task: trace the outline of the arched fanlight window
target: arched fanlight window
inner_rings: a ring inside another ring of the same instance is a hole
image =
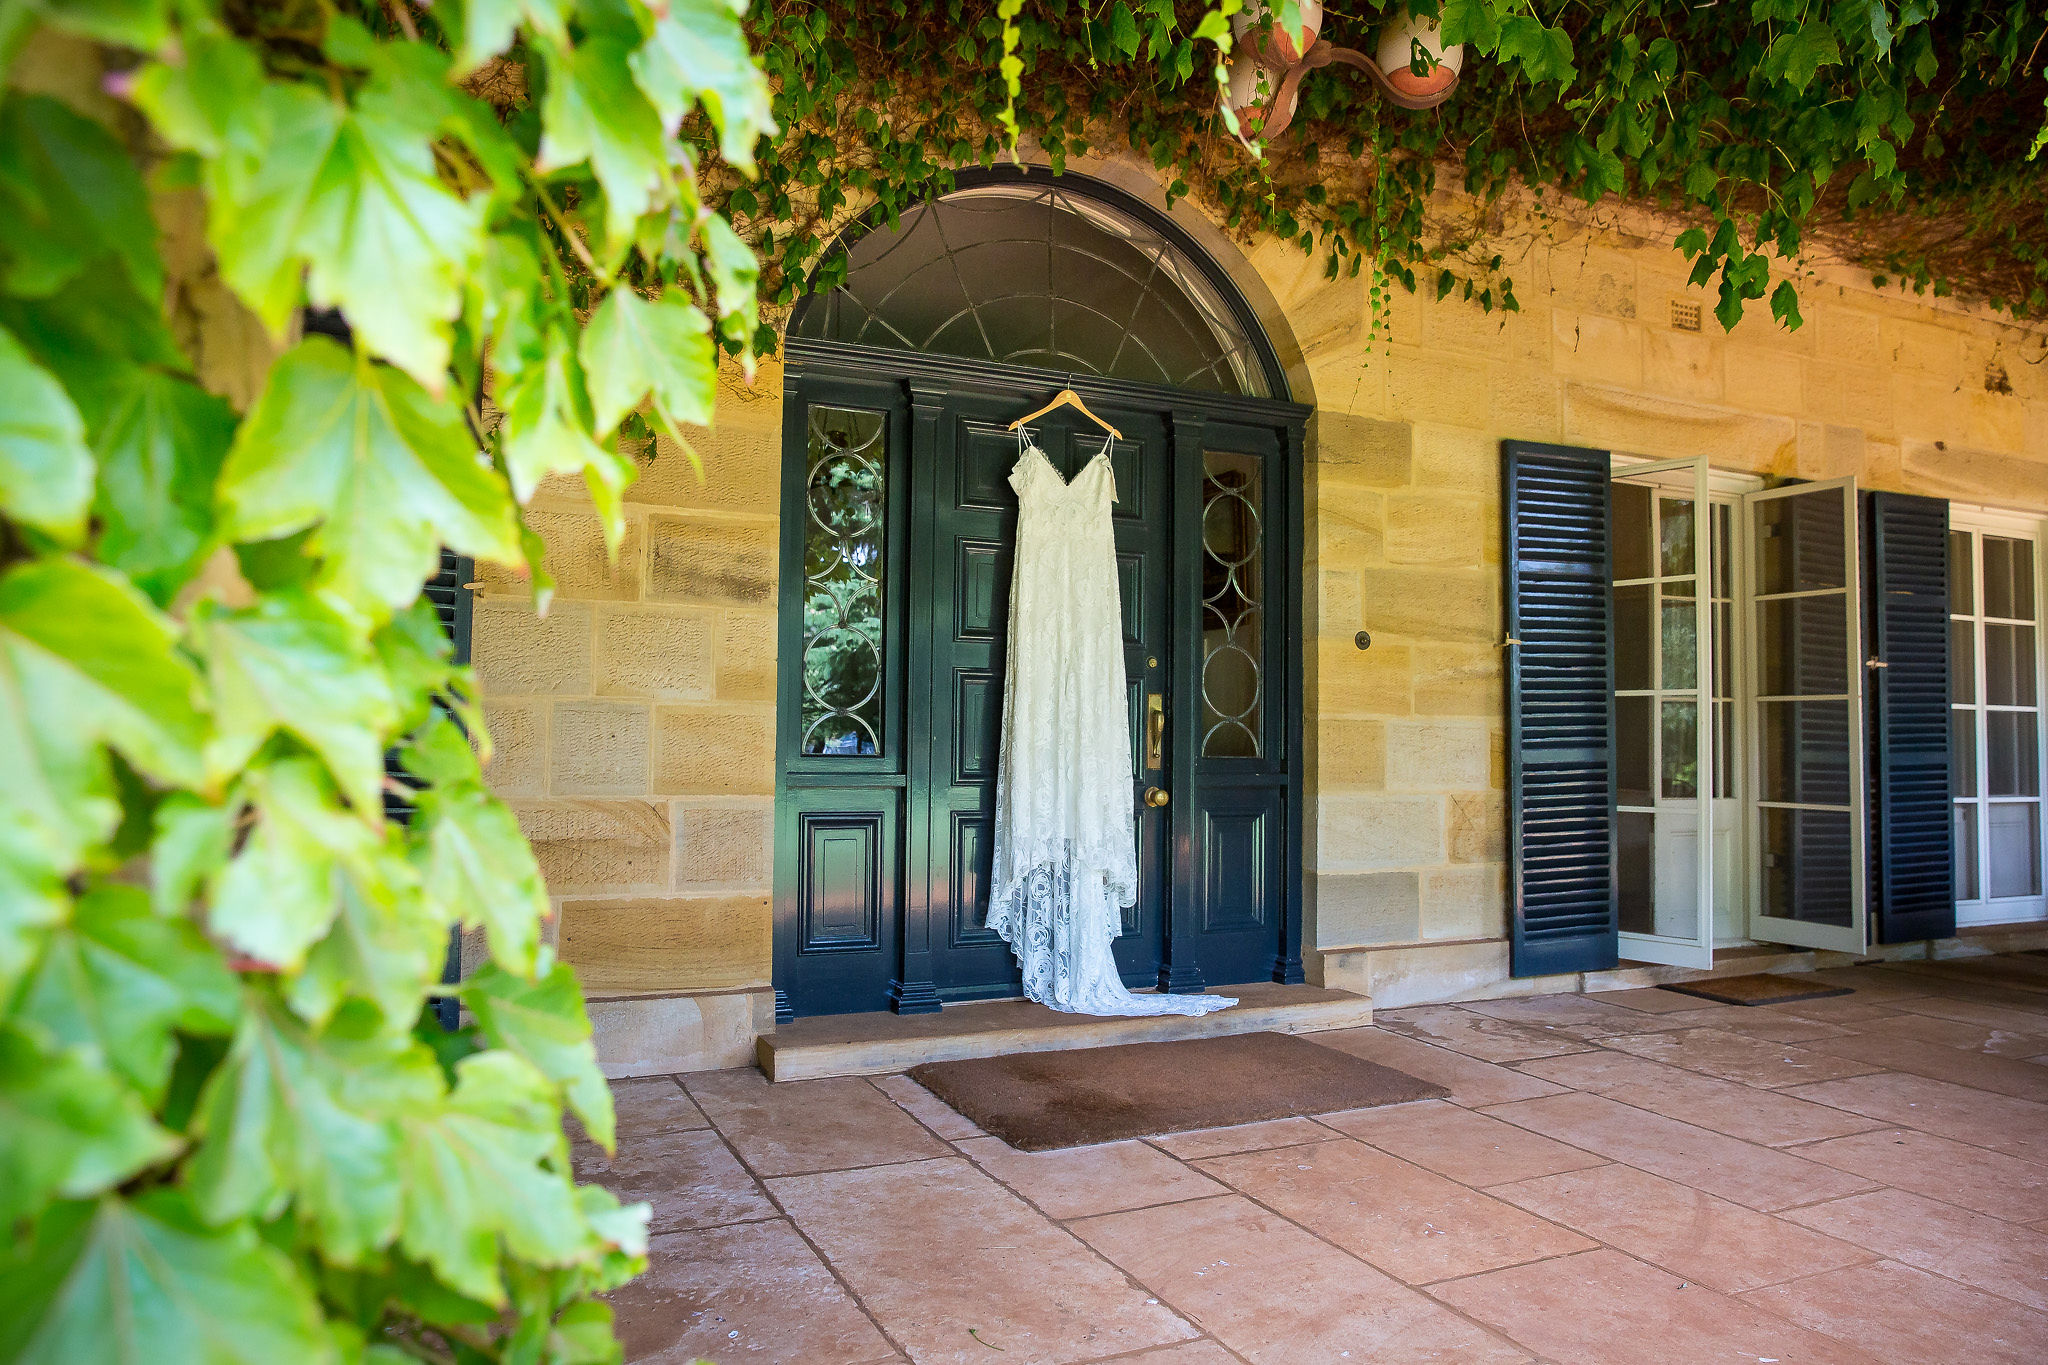
[[[1256,397],[1274,396],[1278,373],[1251,316],[1211,265],[1164,220],[1134,199],[1082,177],[1038,174],[962,176],[962,189],[904,212],[893,230],[885,221],[855,228],[838,245],[845,258],[845,281],[804,301],[791,325],[795,336],[980,359],[1073,373]]]

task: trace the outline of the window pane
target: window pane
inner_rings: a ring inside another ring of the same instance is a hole
[[[1713,596],[1727,598],[1733,597],[1732,550],[1732,507],[1727,504],[1717,504],[1712,507],[1714,531],[1712,548]]]
[[[1961,900],[1976,900],[1979,896],[1978,864],[1979,858],[1977,823],[1979,807],[1974,804],[1956,804],[1955,809],[1954,849],[1956,874],[1955,891],[1956,897]]]
[[[1949,537],[1949,585],[1950,609],[1953,613],[1968,615],[1974,613],[1972,536],[1969,532],[1951,531]]]
[[[1653,534],[1651,525],[1653,490],[1641,485],[1617,483],[1612,486],[1612,576],[1617,581],[1652,577],[1655,572],[1652,553]]]
[[[1661,792],[1666,799],[1695,799],[1698,793],[1698,764],[1697,703],[1692,701],[1667,701],[1662,704]]]
[[[1951,769],[1952,795],[1960,799],[1979,796],[1976,732],[1976,710],[1963,708],[1952,710]]]
[[[1735,765],[1734,708],[1730,702],[1718,702],[1713,706],[1714,728],[1714,752],[1713,794],[1715,798],[1730,798],[1734,795]]]
[[[2033,568],[2033,542],[1986,535],[1983,540],[1984,570],[1984,616],[2028,620],[2034,617]]]
[[[1618,814],[1618,838],[1619,924],[1622,931],[1634,933],[1654,933],[1656,887],[1654,847],[1655,816],[1647,813],[1623,811]]]
[[[2031,707],[2037,704],[2035,673],[2035,627],[1985,623],[1985,671],[1986,699],[1989,704]]]
[[[1989,894],[1992,898],[2037,895],[2041,890],[2041,812],[2039,802],[1993,803],[1986,808],[1988,838]]]
[[[1845,926],[1852,923],[1852,818],[1848,812],[1789,811],[1772,809],[1763,811],[1763,910],[1768,915],[1811,923]]]
[[[2040,792],[2037,718],[2034,712],[1986,712],[1986,738],[1989,796],[2039,796]]]
[[[1730,637],[1733,607],[1727,603],[1718,603],[1713,608],[1713,695],[1717,698],[1732,699],[1735,692],[1735,660]]]
[[[1203,733],[1201,752],[1205,757],[1259,757],[1263,751],[1263,564],[1264,560],[1262,462],[1258,456],[1227,452],[1205,452],[1202,531]]]
[[[1651,698],[1638,696],[1616,698],[1616,747],[1618,766],[1618,803],[1622,805],[1648,806],[1654,803],[1653,775],[1655,770],[1655,753],[1652,728],[1653,702]]]
[[[1848,632],[1844,597],[1836,594],[1758,602],[1759,695],[1787,695],[1839,694],[1848,691]]]
[[[884,518],[886,501],[884,414],[819,407],[811,410],[808,435],[807,518],[804,553],[802,753],[869,756],[879,752],[882,733]]]
[[[1652,622],[1652,587],[1646,583],[1612,589],[1615,619],[1615,684],[1618,690],[1641,690],[1653,687],[1653,652],[1656,646]]]
[[[1692,575],[1695,571],[1695,525],[1694,504],[1691,499],[1662,498],[1660,502],[1660,572],[1663,576]]]
[[[1968,620],[1952,620],[1950,624],[1951,701],[1967,705],[1976,703],[1975,650],[1975,623]]]
[[[1819,702],[1761,702],[1758,706],[1762,783],[1760,800],[1806,804],[1847,805],[1850,799],[1849,764],[1849,703],[1841,701]]]
[[[1697,659],[1698,611],[1696,599],[1671,595],[1672,588],[1691,589],[1689,580],[1666,586],[1662,606],[1662,673],[1660,687],[1667,690],[1696,688],[1698,684]]]
[[[1772,594],[1846,586],[1844,501],[1839,490],[1830,489],[1754,503],[1757,533],[1758,594]]]

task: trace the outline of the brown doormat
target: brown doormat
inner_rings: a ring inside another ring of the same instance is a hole
[[[1662,989],[1727,1004],[1749,1006],[1783,1003],[1853,994],[1853,989],[1816,980],[1801,974],[1771,974],[1767,973],[1711,979],[1663,985]]]
[[[1251,1034],[1025,1054],[922,1064],[908,1075],[987,1131],[1024,1151],[1042,1151],[1139,1137],[1444,1097],[1446,1089],[1372,1062],[1286,1034]]]

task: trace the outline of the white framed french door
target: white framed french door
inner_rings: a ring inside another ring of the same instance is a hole
[[[2044,814],[2043,773],[2048,770],[2048,660],[2044,660],[2042,523],[2039,518],[1952,506],[1950,515],[1951,781],[1954,809],[1957,924],[1963,926],[2048,920],[2048,896],[2044,896],[2044,845],[2048,845],[2048,814]]]
[[[1616,830],[1620,956],[1629,960],[1701,968],[1713,965],[1717,850],[1715,807],[1717,602],[1726,572],[1717,562],[1709,472],[1705,458],[1615,466],[1611,491],[1611,586],[1615,636],[1615,747],[1618,768]]]
[[[1863,678],[1857,501],[1852,478],[1786,486],[1745,495],[1741,505],[1747,534],[1745,632],[1750,643],[1747,685],[1751,868],[1750,933],[1756,939],[1824,950],[1862,952],[1868,936],[1865,878],[1866,818],[1863,728]]]

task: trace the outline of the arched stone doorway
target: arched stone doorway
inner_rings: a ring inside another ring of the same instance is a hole
[[[1166,218],[1131,196],[1083,176],[1004,170],[962,175],[959,191],[900,215],[855,226],[839,242],[789,326],[785,391],[775,931],[777,1014],[915,1011],[1018,992],[1009,949],[983,925],[1015,505],[1006,479],[1017,445],[1006,424],[1069,385],[1124,434],[1113,455],[1141,890],[1116,949],[1127,984],[1180,991],[1249,980],[1301,980],[1301,450],[1307,409],[1288,401],[1276,354],[1230,279]],[[1088,422],[1065,409],[1033,424],[1037,443],[1069,477],[1101,444]],[[1148,785],[1171,797],[1164,809],[1137,802]]]

